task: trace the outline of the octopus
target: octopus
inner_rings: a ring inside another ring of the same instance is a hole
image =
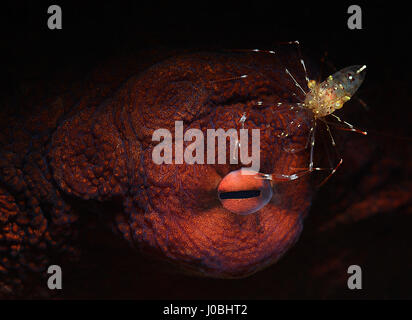
[[[276,263],[299,239],[315,193],[310,176],[263,186],[264,180],[237,177],[242,164],[181,164],[159,165],[152,162],[152,151],[155,146],[152,136],[155,129],[164,128],[172,132],[176,121],[183,121],[186,129],[195,128],[205,131],[209,128],[260,129],[260,171],[293,174],[293,167],[304,167],[308,162],[309,150],[304,148],[310,129],[310,119],[297,114],[291,106],[297,103],[296,86],[284,72],[284,63],[299,83],[306,84],[298,58],[286,48],[277,56],[240,53],[187,53],[176,55],[165,54],[136,56],[133,61],[118,61],[112,66],[98,67],[83,81],[64,82],[50,91],[44,86],[24,97],[6,100],[1,119],[0,148],[0,297],[38,296],[49,264],[75,263],[83,253],[79,244],[81,225],[88,224],[91,214],[99,215],[101,224],[107,225],[126,245],[187,274],[211,278],[244,278]],[[232,193],[262,188],[271,197],[263,202],[253,198],[227,199]],[[243,214],[243,207],[258,207],[249,214]],[[296,153],[284,151],[292,148],[304,150]],[[287,129],[289,136],[280,138]],[[339,222],[331,221],[325,228]]]

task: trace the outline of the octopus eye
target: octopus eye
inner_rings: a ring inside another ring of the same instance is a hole
[[[226,175],[220,183],[218,189],[218,196],[224,208],[225,208],[231,212],[241,215],[247,215],[255,212],[261,209],[269,202],[272,197],[272,188],[269,180],[257,179],[259,175],[257,172],[246,168],[242,168],[238,170],[233,171]]]

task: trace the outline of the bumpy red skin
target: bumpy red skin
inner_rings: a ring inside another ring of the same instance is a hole
[[[79,201],[84,205],[103,207],[110,201],[118,205],[112,212],[104,213],[112,216],[115,228],[133,245],[172,262],[193,273],[214,277],[243,277],[275,262],[296,242],[302,229],[303,219],[309,208],[313,189],[307,179],[274,184],[274,195],[270,203],[256,213],[246,216],[236,215],[223,208],[217,197],[217,185],[226,174],[241,167],[237,165],[157,165],[152,162],[153,131],[162,127],[174,132],[174,122],[183,120],[185,129],[240,128],[239,120],[246,111],[245,129],[259,128],[261,133],[261,172],[291,173],[291,167],[306,167],[308,152],[291,153],[284,150],[286,143],[305,145],[307,135],[307,118],[298,118],[288,107],[296,101],[297,89],[284,72],[278,58],[268,55],[198,53],[171,58],[142,71],[151,62],[137,63],[130,68],[97,70],[86,82],[39,104],[27,112],[21,109],[17,119],[10,114],[2,118],[0,171],[0,291],[4,294],[24,294],[26,273],[44,273],[53,256],[66,259],[75,254],[76,222],[83,213],[75,204]],[[292,119],[305,124],[286,139],[278,138]],[[300,66],[291,58],[289,68],[301,84],[305,83]],[[244,74],[249,75],[246,79],[216,82],[212,81]],[[274,107],[282,101],[283,107]],[[256,104],[263,99],[262,107]]]

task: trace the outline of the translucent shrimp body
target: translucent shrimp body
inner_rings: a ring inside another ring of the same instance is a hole
[[[342,108],[345,102],[346,102],[351,98],[361,85],[365,77],[366,71],[365,73],[366,66],[355,65],[342,69],[330,76],[324,81],[321,83],[311,80],[307,83],[310,90],[306,95],[304,103],[304,107],[312,110],[315,118],[321,118],[331,114],[336,110]]]

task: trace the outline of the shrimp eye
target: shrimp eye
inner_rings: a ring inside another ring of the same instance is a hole
[[[271,200],[273,191],[269,180],[261,179],[257,178],[261,176],[257,172],[247,168],[243,168],[231,172],[223,178],[218,187],[218,196],[224,208],[233,213],[241,215],[247,215],[256,212],[265,206]]]

